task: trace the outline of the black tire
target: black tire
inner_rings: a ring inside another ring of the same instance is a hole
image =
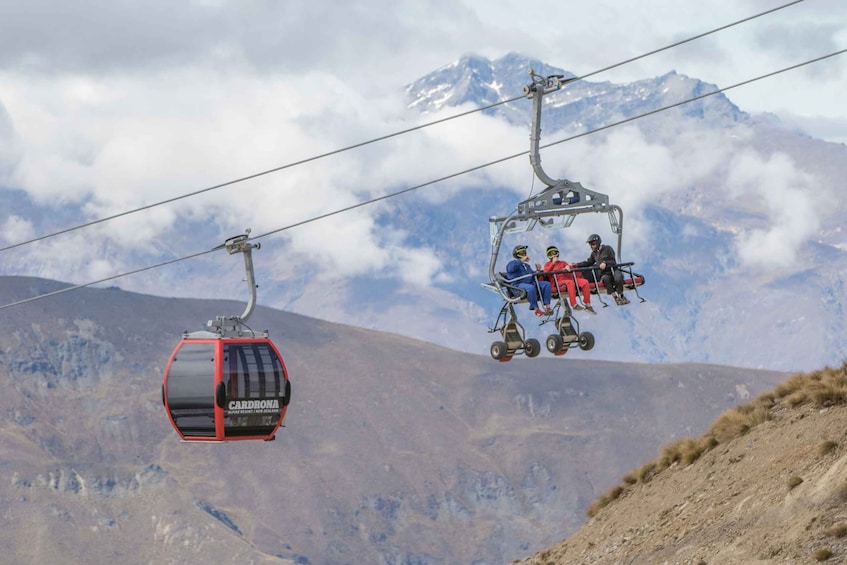
[[[581,350],[587,351],[592,350],[595,344],[595,339],[592,333],[588,332],[582,332],[579,337],[579,346]]]
[[[535,357],[540,354],[541,348],[540,342],[537,339],[531,338],[526,340],[525,347],[525,353],[529,358]]]
[[[510,357],[507,344],[502,341],[496,341],[491,344],[490,353],[495,360],[502,361],[509,357]]]
[[[559,352],[564,346],[564,341],[561,335],[557,334],[552,334],[547,337],[546,342],[546,348],[550,353],[555,354]]]

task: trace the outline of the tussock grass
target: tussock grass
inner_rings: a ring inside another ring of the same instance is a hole
[[[805,383],[809,380],[809,375],[797,374],[788,379],[788,380],[778,385],[773,392],[777,399],[785,398],[797,391],[805,388]]]
[[[648,462],[640,467],[637,471],[636,474],[638,481],[642,483],[646,483],[650,481],[654,475],[658,472],[656,466],[656,462]]]
[[[598,514],[600,510],[621,496],[625,490],[622,486],[615,486],[593,503],[586,512],[587,515],[592,518]]]
[[[674,464],[681,463],[686,467],[698,459],[704,453],[717,445],[717,441],[712,437],[705,436],[698,439],[687,437],[678,440],[662,449],[658,461],[658,466],[660,470],[664,470]]]
[[[847,536],[847,525],[842,524],[832,528],[827,532],[831,537],[840,538]]]
[[[718,444],[728,442],[747,433],[756,426],[771,419],[770,409],[762,405],[757,406],[745,405],[725,412],[719,416],[710,429],[707,435],[711,436],[716,440]]]
[[[640,481],[636,473],[629,473],[622,478],[623,483],[626,485],[633,485]]]
[[[789,490],[791,490],[803,483],[803,479],[801,477],[797,476],[793,476],[788,479],[787,483]]]
[[[814,555],[815,560],[819,562],[828,560],[833,554],[831,550],[827,548],[823,548],[816,551]]]
[[[657,458],[623,477],[623,486],[616,486],[593,503],[586,512],[589,517],[593,517],[603,508],[621,496],[627,489],[634,488],[640,483],[647,483],[663,471],[674,465],[685,467],[694,463],[704,454],[721,444],[725,444],[748,433],[757,426],[772,419],[775,413],[786,408],[795,409],[807,404],[817,409],[847,404],[847,359],[840,367],[823,369],[810,373],[793,375],[770,392],[765,393],[750,402],[727,411],[719,416],[705,435],[699,438],[681,438],[662,448]],[[820,445],[818,451],[822,457],[839,447],[836,442],[828,441]],[[789,481],[789,490],[802,482],[801,477],[791,477]],[[847,502],[847,482],[840,495]]]
[[[819,456],[825,456],[829,454],[838,448],[838,443],[834,441],[828,440],[819,445],[818,450]]]

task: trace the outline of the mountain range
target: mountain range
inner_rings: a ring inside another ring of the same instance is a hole
[[[181,443],[166,418],[161,389],[164,366],[183,332],[203,328],[206,320],[243,310],[240,302],[165,298],[108,288],[79,290],[32,302],[27,308],[8,308],[0,319],[0,380],[6,392],[0,399],[0,541],[6,563],[196,563],[200,562],[323,565],[366,563],[425,565],[506,563],[544,549],[581,527],[590,503],[671,440],[702,434],[714,418],[785,381],[787,373],[699,364],[639,364],[546,358],[505,363],[403,337],[258,307],[248,323],[257,331],[267,329],[283,356],[292,381],[292,398],[285,424],[273,442]],[[68,288],[66,283],[27,277],[1,277],[0,300],[9,303]]]
[[[574,81],[544,99],[541,144],[555,142],[632,118],[631,122],[543,150],[545,170],[607,195],[625,211],[622,260],[633,261],[648,283],[640,290],[647,302],[601,309],[600,315],[583,321],[598,340],[591,352],[574,352],[580,359],[648,363],[697,362],[787,371],[836,365],[847,356],[845,309],[847,263],[840,182],[847,172],[847,147],[811,138],[784,126],[774,115],[748,115],[723,92],[643,118],[635,117],[716,90],[717,86],[671,71],[664,75],[630,83]],[[262,304],[341,323],[409,336],[460,351],[484,353],[497,336],[488,332],[501,303],[479,285],[488,280],[489,217],[508,214],[538,186],[527,163],[524,186],[492,169],[483,176],[458,177],[437,197],[414,193],[390,200],[376,213],[374,229],[389,239],[397,236],[437,256],[443,276],[421,286],[391,270],[328,280],[316,265],[305,260],[289,266],[284,259],[291,251],[285,241],[269,242],[256,259]],[[573,77],[571,73],[516,53],[493,61],[470,54],[411,83],[405,91],[409,119],[423,121],[518,96],[529,82],[527,71]],[[148,246],[125,248],[112,237],[86,237],[72,247],[108,267],[129,269],[173,259],[175,251],[213,247],[230,235],[206,218],[187,215]],[[238,277],[221,277],[223,261],[204,257],[117,281],[121,288],[165,296],[210,298],[242,294]],[[88,220],[83,206],[65,202],[37,203],[16,187],[4,187],[0,223],[14,216],[30,219],[36,232],[45,233]],[[525,234],[537,257],[550,242],[560,246],[569,260],[582,260],[589,254],[583,240],[596,229],[607,241],[614,238],[606,224],[579,219],[568,229],[555,234]],[[59,277],[55,266],[37,258],[50,241],[35,248],[12,249],[0,255],[0,273],[87,282],[78,276]],[[485,110],[486,123],[503,124],[518,136],[528,135],[532,101],[523,98]],[[543,329],[528,320],[528,332],[543,340]],[[501,265],[518,238],[504,242]]]

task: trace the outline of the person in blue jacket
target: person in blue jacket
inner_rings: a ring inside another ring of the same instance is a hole
[[[536,264],[535,270],[530,264],[526,245],[519,245],[513,248],[513,259],[506,265],[506,275],[509,283],[520,288],[526,292],[530,309],[535,311],[536,316],[540,317],[553,314],[550,304],[551,300],[551,284],[545,280],[537,280],[536,273],[541,271],[540,264]],[[539,291],[544,307],[544,311],[538,307]]]

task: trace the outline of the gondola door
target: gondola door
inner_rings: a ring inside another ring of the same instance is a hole
[[[224,439],[272,439],[283,420],[290,397],[290,386],[282,359],[272,342],[266,339],[253,340],[224,340],[222,385],[218,385],[217,399],[223,397]]]
[[[223,427],[223,411],[216,403],[214,392],[216,383],[221,381],[220,364],[215,361],[221,357],[221,340],[214,340],[183,340],[174,351],[166,369],[166,377],[163,386],[163,398],[171,423],[183,440],[190,441],[219,441],[224,438]]]

